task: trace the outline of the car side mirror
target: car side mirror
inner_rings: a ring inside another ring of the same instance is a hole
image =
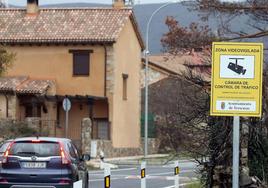
[[[85,161],[89,161],[91,158],[92,157],[88,154],[83,154],[82,157],[82,159],[80,160]]]

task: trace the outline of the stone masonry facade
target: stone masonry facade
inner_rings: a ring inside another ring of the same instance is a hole
[[[139,148],[114,148],[111,140],[96,140],[97,142],[97,155],[98,155],[102,152],[103,152],[106,158],[113,157],[120,157],[129,156],[142,155],[143,153],[143,145],[144,143],[142,139]],[[90,119],[88,118],[84,118],[82,124],[82,152],[85,153],[90,153],[91,149],[91,140],[92,142],[91,135],[91,130],[92,123]],[[148,148],[149,154],[154,154],[158,152],[158,150],[160,142],[156,139],[149,139],[148,142]]]

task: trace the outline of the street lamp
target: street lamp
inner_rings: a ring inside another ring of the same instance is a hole
[[[155,14],[161,10],[163,8],[171,4],[177,3],[181,1],[180,0],[176,0],[176,1],[167,2],[154,11],[150,17],[146,27],[146,47],[144,51],[145,61],[145,112],[144,110],[145,119],[144,124],[145,122],[144,129],[144,156],[145,158],[148,154],[148,60],[150,52],[149,51],[149,31],[151,22]]]

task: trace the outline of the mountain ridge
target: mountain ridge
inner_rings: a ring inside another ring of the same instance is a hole
[[[177,3],[168,6],[162,9],[153,17],[149,30],[149,49],[151,54],[157,54],[163,51],[161,43],[161,39],[164,33],[168,32],[168,28],[165,24],[166,16],[173,16],[182,26],[187,27],[190,23],[195,22],[199,23],[201,25],[208,25],[212,30],[216,34],[219,27],[219,22],[221,18],[216,15],[210,16],[207,21],[202,21],[200,17],[201,12],[195,11],[190,11],[188,6],[183,3]],[[149,19],[153,12],[164,3],[158,3],[156,4],[139,4],[134,6],[133,9],[138,25],[144,39],[145,39],[146,27]],[[41,7],[47,8],[56,7],[61,8],[68,7],[72,7],[76,8],[81,7],[112,7],[112,5],[96,3],[59,3],[61,4],[41,5]],[[231,25],[232,29],[239,31],[243,31],[254,30],[247,25],[250,19],[248,15],[242,14],[231,21]],[[223,15],[227,18],[229,16]],[[12,7],[19,7],[17,6],[11,6]]]

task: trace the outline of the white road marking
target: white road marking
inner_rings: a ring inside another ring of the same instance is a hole
[[[89,180],[89,182],[99,182],[99,181],[103,182],[104,180],[104,178],[100,179]],[[123,178],[111,178],[111,182],[113,180],[119,180]]]
[[[148,175],[156,175],[154,176],[163,175],[170,174],[174,174],[174,172],[166,172],[162,173],[153,173]],[[181,169],[180,174],[183,173],[189,172],[193,172],[193,170],[182,170]]]
[[[192,182],[188,183],[179,184],[179,186],[184,186],[189,185],[194,183]],[[174,188],[176,186],[172,185],[174,186],[161,187],[164,188]]]
[[[125,171],[129,171],[139,169],[137,168],[125,168],[123,169],[119,169],[111,170],[111,172],[116,172]],[[102,174],[103,172],[103,170],[100,170],[96,171],[88,171],[90,172],[87,174],[92,175],[97,174],[95,175],[99,174]]]
[[[148,175],[147,174],[146,179],[160,179],[169,181],[174,180],[174,176],[152,176]],[[180,177],[180,180],[189,181],[194,181],[198,179],[196,178],[184,177]],[[139,176],[132,175],[134,176],[126,176],[125,179],[141,179],[141,177]]]

